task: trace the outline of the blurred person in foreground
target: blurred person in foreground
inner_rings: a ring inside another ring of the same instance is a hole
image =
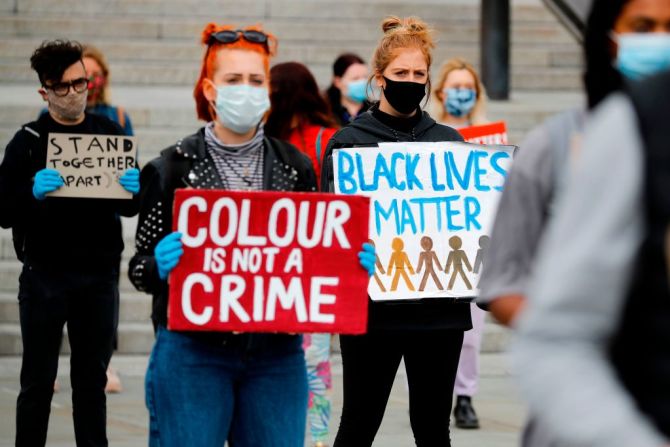
[[[578,157],[582,131],[589,112],[599,105],[608,94],[624,89],[626,84],[656,73],[669,66],[667,43],[670,27],[670,0],[594,0],[588,20],[584,43],[586,70],[584,80],[588,103],[588,110],[581,108],[571,110],[552,117],[529,133],[521,145],[506,182],[492,231],[489,255],[481,278],[479,303],[488,307],[498,321],[511,326],[526,304],[525,294],[527,283],[532,273],[537,247],[547,224],[555,213],[556,204],[566,185],[566,175]]]
[[[531,411],[547,434],[552,446],[627,447],[657,447],[670,445],[670,153],[670,127],[666,124],[670,111],[670,71],[630,88],[630,95],[615,94],[596,111],[586,131],[579,164],[571,177],[557,213],[539,250],[537,272],[529,287],[529,307],[519,321],[519,338],[513,350],[513,356]]]

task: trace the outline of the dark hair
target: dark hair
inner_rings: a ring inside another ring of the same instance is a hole
[[[333,77],[342,77],[350,66],[356,64],[365,64],[365,61],[357,55],[352,53],[344,53],[335,60],[333,64]],[[341,91],[332,83],[326,91],[326,99],[332,113],[336,115],[340,113],[341,103]]]
[[[298,125],[311,124],[327,127],[338,127],[331,115],[327,105],[320,93],[315,79],[306,66],[297,62],[287,62],[273,66],[270,72],[270,97],[272,106],[271,111],[265,126],[265,131],[268,135],[283,139],[289,139],[295,117],[298,121]]]
[[[31,57],[31,67],[38,75],[41,84],[44,85],[46,81],[55,82],[60,82],[65,71],[72,65],[78,61],[82,61],[82,48],[81,44],[75,41],[63,40],[55,40],[53,41],[44,41],[34,52]]]
[[[623,80],[620,74],[613,65],[613,60],[611,50],[611,33],[618,18],[628,0],[594,0],[587,22],[584,40],[584,49],[586,69],[584,76],[584,82],[588,100],[589,108],[594,109],[607,95],[623,88]]]

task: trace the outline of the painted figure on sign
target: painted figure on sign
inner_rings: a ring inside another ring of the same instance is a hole
[[[381,272],[381,274],[385,274],[385,271],[382,264],[378,254],[375,254],[376,259],[375,263],[376,269],[374,274],[374,278],[378,286],[382,292],[386,292],[386,289],[382,282],[377,273],[377,270]],[[370,239],[369,238],[368,243],[374,247],[376,246],[374,240]]]
[[[480,273],[481,268],[483,268],[484,259],[487,253],[490,241],[489,236],[484,235],[479,238],[479,249],[476,254],[476,257],[473,268],[473,273],[478,274]],[[478,288],[479,286],[479,280],[478,282]]]
[[[407,273],[406,268],[413,275],[415,273],[408,258],[407,253],[403,251],[404,247],[404,241],[400,238],[397,237],[393,239],[392,244],[393,253],[390,259],[386,275],[391,276],[393,272],[393,268],[395,267],[396,271],[392,281],[391,291],[396,291],[399,279],[402,276],[409,290],[414,291],[415,289]]]
[[[458,274],[461,276],[468,290],[472,290],[472,286],[467,277],[463,269],[463,265],[468,271],[472,271],[472,268],[465,252],[461,250],[462,244],[461,238],[457,236],[454,236],[449,239],[449,244],[452,249],[448,256],[446,266],[444,272],[449,274],[450,269],[453,265],[453,271],[447,289],[452,290]]]
[[[427,236],[421,237],[421,246],[424,251],[419,256],[419,262],[416,271],[419,274],[425,264],[425,272],[418,291],[424,291],[429,275],[430,275],[440,291],[444,289],[435,272],[434,263],[436,264],[438,271],[443,270],[435,251],[432,250],[433,246],[433,240]]]

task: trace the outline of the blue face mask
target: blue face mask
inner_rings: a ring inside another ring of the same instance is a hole
[[[458,118],[469,115],[476,103],[476,90],[464,88],[457,89],[453,88],[446,91],[446,97],[444,105],[448,113],[453,116]]]
[[[627,33],[617,35],[615,38],[618,44],[618,55],[615,63],[618,70],[627,79],[636,81],[665,70],[670,69],[670,33]]]
[[[238,134],[245,134],[259,124],[264,115],[270,107],[270,101],[267,87],[255,87],[245,84],[240,85],[231,85],[217,86],[217,95],[215,107],[218,121],[225,127]]]
[[[364,102],[367,98],[367,94],[366,90],[367,88],[367,82],[364,78],[356,81],[352,81],[347,84],[347,97],[353,101],[359,103]]]

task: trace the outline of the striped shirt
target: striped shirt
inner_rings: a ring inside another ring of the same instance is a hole
[[[225,189],[230,190],[261,190],[263,186],[263,148],[264,132],[262,123],[251,140],[237,145],[225,144],[218,139],[214,133],[214,122],[209,122],[205,129],[205,141],[208,153],[215,165]]]

